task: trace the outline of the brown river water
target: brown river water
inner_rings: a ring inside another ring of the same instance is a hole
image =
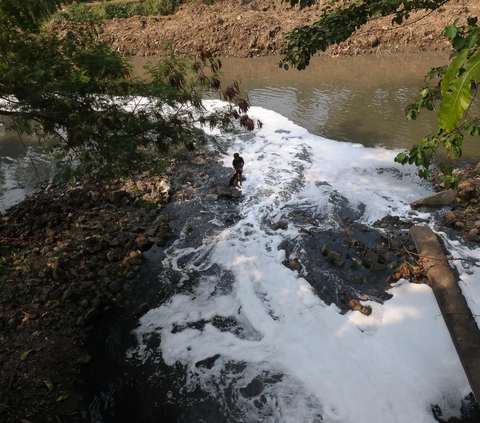
[[[248,94],[251,104],[278,112],[316,135],[340,141],[358,143],[371,147],[376,146],[405,149],[420,141],[422,137],[434,131],[436,123],[434,113],[424,111],[416,122],[410,122],[405,119],[404,109],[418,93],[424,82],[423,77],[429,68],[447,63],[447,58],[442,54],[412,54],[408,55],[393,55],[328,58],[315,58],[307,70],[299,71],[293,69],[288,71],[278,68],[278,57],[269,57],[244,59],[228,58],[223,59],[224,86],[234,80],[238,80],[244,93]],[[27,157],[24,147],[15,133],[5,132],[0,124],[0,210],[7,208],[17,202],[34,189],[35,185],[51,176],[51,165],[41,158],[39,150],[31,140],[24,140],[32,149],[33,157]],[[462,162],[472,162],[480,160],[480,150],[471,138],[465,142]],[[142,75],[142,66],[155,58],[133,58],[132,62],[137,72]]]

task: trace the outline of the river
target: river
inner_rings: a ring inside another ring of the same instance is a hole
[[[417,121],[406,121],[403,108],[416,97],[423,84],[423,76],[431,67],[445,64],[447,59],[444,55],[430,54],[391,55],[327,58],[314,58],[306,71],[286,70],[277,68],[278,58],[270,57],[244,59],[228,58],[223,59],[224,87],[233,80],[240,81],[243,92],[248,95],[252,105],[275,111],[315,134],[331,139],[361,144],[368,147],[379,146],[387,148],[407,149],[435,130],[435,113],[424,111]],[[0,124],[0,210],[7,208],[34,190],[34,186],[52,176],[50,166],[40,155],[40,148],[31,140],[25,139],[33,157],[27,157],[26,152],[15,132],[2,133]],[[461,162],[472,162],[480,160],[480,152],[473,139],[466,139]],[[133,58],[132,62],[137,73],[142,74],[144,64],[155,59],[149,58]],[[445,159],[441,151],[439,157]]]

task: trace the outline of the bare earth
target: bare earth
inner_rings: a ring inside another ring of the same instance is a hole
[[[115,19],[107,22],[102,30],[104,36],[111,37],[114,48],[126,55],[147,56],[159,54],[167,43],[171,42],[174,50],[180,53],[194,52],[201,46],[218,56],[249,57],[282,54],[283,34],[297,26],[312,24],[320,18],[321,4],[304,10],[294,9],[278,0],[220,0],[209,6],[199,1],[183,5],[176,15],[165,17],[136,17],[128,19]],[[480,0],[470,0],[450,3],[429,15],[413,14],[407,23],[401,26],[391,24],[391,17],[374,20],[359,30],[351,39],[339,46],[332,47],[326,54],[333,56],[379,53],[434,51],[446,51],[450,49],[448,41],[443,34],[446,25],[451,25],[458,17],[460,25],[467,16],[479,16]],[[51,22],[52,29],[59,30],[65,29],[66,24],[60,21]]]

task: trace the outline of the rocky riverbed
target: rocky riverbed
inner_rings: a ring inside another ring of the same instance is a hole
[[[192,153],[192,163],[174,166],[161,176],[139,175],[134,179],[93,185],[80,183],[70,186],[50,186],[2,214],[0,221],[0,247],[1,253],[0,282],[0,414],[4,422],[82,421],[88,419],[87,406],[93,399],[85,393],[89,375],[99,365],[85,341],[118,316],[139,317],[149,308],[149,303],[161,301],[157,289],[149,290],[162,270],[161,259],[167,246],[178,239],[185,245],[199,245],[215,231],[214,219],[227,226],[239,219],[235,206],[242,200],[240,192],[225,186],[230,174],[209,152]],[[407,228],[422,221],[413,213],[409,222],[388,216],[376,223],[378,230],[356,223],[355,216],[343,215],[343,230],[319,231],[313,216],[292,212],[286,221],[265,222],[273,232],[292,224],[303,228],[303,243],[308,251],[300,263],[294,242],[281,245],[286,253],[284,264],[307,279],[319,296],[328,304],[335,303],[343,311],[354,309],[368,315],[372,310],[360,303],[364,298],[382,302],[390,297],[385,291],[390,283],[404,277],[420,282],[425,282]],[[445,211],[443,224],[470,243],[479,246],[480,208],[478,201],[480,190],[480,165],[455,171],[462,181],[451,211]],[[321,282],[314,276],[326,271],[332,276]],[[171,283],[168,289],[189,289]],[[165,291],[163,300],[172,294]],[[103,341],[97,336],[97,346]]]

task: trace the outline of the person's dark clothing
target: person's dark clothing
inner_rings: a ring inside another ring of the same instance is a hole
[[[236,180],[241,186],[242,179],[242,175],[244,163],[244,159],[243,158],[239,156],[233,160],[232,164],[235,170],[235,172],[231,179],[230,178],[229,186],[234,186]]]

